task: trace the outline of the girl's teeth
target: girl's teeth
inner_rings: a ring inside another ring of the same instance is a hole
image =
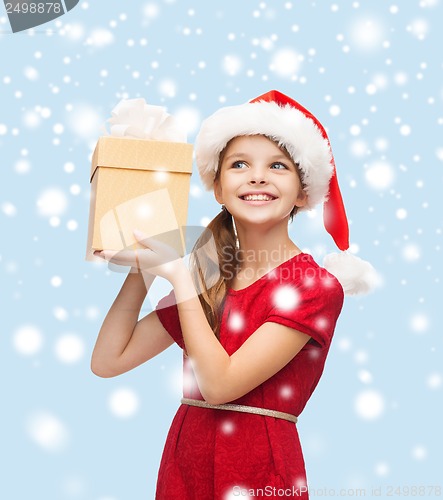
[[[248,195],[243,198],[247,201],[265,201],[272,200],[272,198],[268,196],[264,195]]]

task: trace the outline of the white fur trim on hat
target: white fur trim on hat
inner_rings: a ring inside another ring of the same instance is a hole
[[[346,251],[338,253],[332,253],[325,256],[323,263],[324,268],[333,275],[334,275],[341,284],[346,295],[358,295],[368,293],[380,285],[381,281],[380,277],[374,267],[368,262]]]
[[[311,208],[327,199],[330,178],[333,172],[332,159],[332,154],[329,144],[315,123],[301,112],[290,105],[281,106],[274,102],[259,101],[236,106],[221,108],[203,122],[195,144],[197,166],[203,183],[207,190],[212,189],[220,154],[230,140],[238,136],[253,135],[263,135],[268,137],[286,148],[294,163],[298,164],[302,175],[302,179],[308,199],[306,208]]]

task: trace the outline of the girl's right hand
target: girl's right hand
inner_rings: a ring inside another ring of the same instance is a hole
[[[93,254],[117,265],[128,266],[156,276],[160,276],[170,281],[185,264],[180,256],[175,249],[168,245],[153,238],[149,238],[140,231],[135,230],[134,235],[139,243],[146,248],[139,249],[117,251],[109,250],[95,251]]]

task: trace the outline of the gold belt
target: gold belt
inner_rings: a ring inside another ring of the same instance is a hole
[[[275,410],[261,408],[235,404],[222,404],[216,405],[210,404],[205,401],[193,399],[186,398],[182,398],[180,403],[193,406],[212,409],[227,410],[261,415],[273,417],[282,419],[297,423],[297,416],[287,413],[282,412]]]

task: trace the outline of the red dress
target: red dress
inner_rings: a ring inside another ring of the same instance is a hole
[[[225,500],[239,498],[308,498],[304,460],[299,440],[296,424],[274,417],[181,405],[174,418],[166,440],[159,471],[156,496],[156,500]],[[220,342],[230,356],[265,322],[279,323],[309,335],[311,339],[287,365],[272,377],[234,402],[238,404],[277,410],[299,416],[320,379],[336,323],[343,304],[343,290],[337,280],[324,269],[317,265],[310,255],[302,253],[293,257],[242,290],[230,290],[226,298],[220,332]],[[161,300],[156,309],[160,321],[178,345],[185,348],[173,291]],[[203,400],[188,360],[184,353],[183,358],[184,380],[183,397]]]

